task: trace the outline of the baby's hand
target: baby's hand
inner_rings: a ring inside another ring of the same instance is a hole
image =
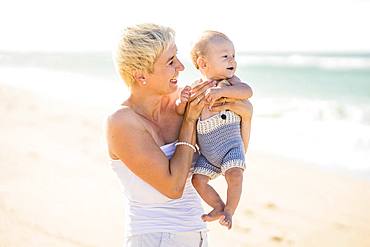
[[[191,94],[191,87],[189,86],[187,86],[181,90],[180,98],[180,102],[183,103],[185,103],[189,101]]]
[[[222,92],[223,94],[223,89],[220,87],[213,87],[206,90],[205,97],[209,105],[209,109],[211,109],[214,103],[219,99],[223,97]]]

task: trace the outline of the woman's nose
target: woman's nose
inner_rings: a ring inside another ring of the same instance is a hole
[[[185,67],[184,66],[181,62],[182,61],[178,60],[177,70],[179,71],[183,71]]]

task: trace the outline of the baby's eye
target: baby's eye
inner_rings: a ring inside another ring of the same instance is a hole
[[[225,55],[222,57],[226,58],[229,56]]]

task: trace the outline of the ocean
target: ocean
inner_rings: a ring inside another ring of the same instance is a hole
[[[336,170],[370,178],[370,53],[241,53],[237,54],[238,68],[236,74],[253,88],[255,94],[251,100],[254,106],[254,115],[249,152],[269,153],[317,165],[323,168]],[[0,84],[7,84],[17,87],[31,90],[44,96],[74,104],[81,104],[96,107],[118,105],[128,93],[124,85],[116,74],[110,52],[72,53],[0,52]],[[179,79],[181,85],[191,84],[199,75],[188,59],[184,58],[185,69]]]

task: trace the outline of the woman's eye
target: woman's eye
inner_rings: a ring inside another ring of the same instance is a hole
[[[174,63],[172,59],[169,63],[169,65],[172,65]]]

